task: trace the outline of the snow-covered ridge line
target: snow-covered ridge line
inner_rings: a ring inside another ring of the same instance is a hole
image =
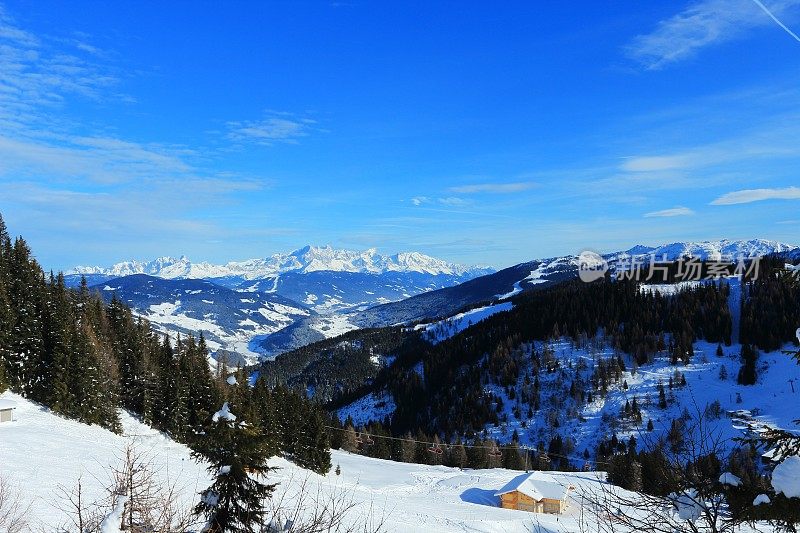
[[[654,246],[636,245],[626,250],[605,253],[601,256],[609,263],[609,267],[614,270],[619,262],[634,259],[641,259],[646,264],[651,257],[657,261],[665,260],[672,261],[687,257],[692,257],[702,260],[729,260],[734,261],[744,258],[763,257],[771,254],[782,253],[790,257],[800,256],[800,248],[794,245],[766,239],[734,240],[723,239],[719,240],[688,242],[678,242]],[[539,284],[543,275],[561,270],[578,268],[581,258],[577,254],[536,260],[540,264],[529,276],[517,283]],[[499,299],[509,298],[519,291],[495,296]]]
[[[717,260],[727,258],[764,256],[774,253],[782,253],[797,249],[798,246],[772,240],[761,239],[739,240],[715,240],[692,242],[676,242],[653,247],[639,245],[620,253],[631,256],[652,255],[658,258],[665,256],[669,259],[677,259],[681,257],[691,256],[703,259]]]
[[[145,274],[168,279],[186,278],[207,279],[235,276],[250,280],[268,278],[289,272],[307,273],[317,271],[328,271],[379,274],[389,272],[413,272],[436,275],[474,276],[494,272],[491,268],[463,265],[451,263],[416,252],[403,252],[389,256],[380,254],[373,248],[362,251],[335,249],[329,246],[318,247],[307,246],[287,254],[275,254],[269,257],[229,262],[223,265],[217,265],[206,262],[195,263],[186,257],[162,257],[149,261],[139,261],[135,260],[118,263],[110,267],[80,266],[74,268],[67,274],[99,274],[119,277],[136,274]]]

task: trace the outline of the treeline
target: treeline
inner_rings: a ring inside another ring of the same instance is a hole
[[[84,280],[78,290],[66,289],[62,275],[46,275],[22,237],[11,240],[4,222],[0,216],[0,392],[8,388],[51,409],[55,413],[90,424],[96,424],[116,432],[121,431],[118,408],[124,408],[148,424],[167,433],[175,440],[194,446],[202,436],[202,428],[225,401],[245,415],[243,420],[260,425],[267,435],[271,454],[283,453],[300,464],[318,471],[329,469],[329,449],[322,421],[327,415],[314,403],[301,394],[286,388],[269,389],[265,378],[251,388],[245,371],[218,365],[216,374],[211,372],[208,348],[202,333],[172,342],[152,329],[147,321],[135,316],[125,304],[116,298],[106,305],[99,294],[88,289]],[[236,378],[237,387],[227,385],[232,375]]]
[[[800,283],[781,272],[785,262],[781,257],[763,257],[761,263],[759,277],[747,283],[745,297],[743,301],[740,326],[740,342],[752,344],[766,351],[778,350],[784,343],[794,340],[797,327],[800,322]]]

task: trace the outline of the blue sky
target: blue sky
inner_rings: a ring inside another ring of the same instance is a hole
[[[800,0],[743,0],[576,2],[161,2],[0,1],[0,210],[13,233],[24,234],[47,269],[185,253],[194,260],[224,261],[264,256],[312,243],[359,249],[374,247],[385,253],[414,249],[453,261],[503,266],[538,257],[693,239],[761,237],[800,242],[800,43],[791,31],[800,31]]]

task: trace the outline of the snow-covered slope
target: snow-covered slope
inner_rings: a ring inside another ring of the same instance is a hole
[[[423,337],[434,345],[457,334],[469,327],[497,313],[508,311],[512,309],[513,305],[509,302],[504,302],[498,304],[476,308],[453,316],[446,319],[430,323],[417,324],[414,329],[423,331]]]
[[[81,480],[84,501],[93,502],[103,497],[105,484],[109,481],[109,467],[120,465],[126,445],[130,444],[142,451],[151,462],[160,482],[177,482],[184,504],[191,505],[195,500],[194,494],[211,483],[203,467],[189,457],[190,450],[141,423],[123,411],[121,417],[124,433],[117,435],[98,426],[90,426],[56,416],[47,409],[6,391],[0,397],[17,403],[13,422],[0,424],[0,476],[22,496],[24,507],[30,506],[30,523],[27,531],[54,531],[59,526],[66,525],[65,503],[59,495],[62,488],[69,492]]]
[[[266,258],[253,259],[217,265],[206,262],[193,263],[185,255],[178,258],[164,257],[149,261],[129,261],[118,263],[110,267],[86,266],[75,267],[69,274],[104,275],[118,277],[134,274],[145,274],[169,279],[180,278],[209,279],[233,277],[245,280],[255,280],[271,278],[290,272],[307,273],[321,271],[382,274],[388,272],[413,272],[433,275],[472,276],[488,273],[492,269],[465,266],[447,262],[416,252],[406,252],[388,256],[379,254],[375,248],[362,251],[335,249],[329,246],[306,246],[287,254],[275,254]]]
[[[306,495],[302,509],[309,513],[309,501],[327,502],[333,495],[355,505],[344,521],[351,524],[384,522],[384,530],[390,532],[438,531],[443,532],[525,532],[538,523],[542,532],[577,532],[580,513],[581,491],[598,491],[601,473],[537,473],[542,480],[576,488],[569,497],[569,507],[563,516],[539,515],[498,508],[499,499],[493,494],[522,472],[502,469],[472,470],[391,462],[333,450],[331,455],[334,468],[338,465],[341,473],[322,476],[303,470],[282,459],[273,458],[269,465],[280,467],[271,474],[270,481],[279,483],[274,502],[285,496],[285,506],[295,505],[301,484],[306,482]],[[104,497],[109,466],[119,466],[126,445],[132,444],[150,460],[159,481],[174,483],[180,495],[179,502],[187,508],[197,502],[197,493],[209,486],[210,480],[204,466],[191,459],[188,449],[122,413],[124,435],[117,435],[101,428],[61,418],[7,391],[0,398],[15,400],[18,405],[13,422],[0,424],[0,475],[21,494],[24,508],[29,505],[29,531],[51,531],[66,524],[65,503],[60,494],[61,486],[68,491],[81,479],[84,502],[94,502]]]
[[[794,430],[800,389],[800,367],[794,359],[780,352],[762,353],[758,360],[759,381],[753,386],[737,385],[736,376],[741,366],[740,356],[741,346],[723,347],[724,357],[715,356],[716,345],[701,341],[694,344],[695,355],[690,365],[671,365],[668,356],[659,357],[650,365],[635,370],[631,358],[624,356],[627,368],[619,383],[611,385],[605,398],[598,395],[588,404],[575,403],[570,395],[570,383],[587,383],[598,360],[616,357],[613,349],[593,341],[581,349],[565,339],[550,344],[558,364],[554,372],[541,372],[541,409],[528,418],[526,405],[519,402],[520,394],[511,399],[504,387],[491,384],[485,390],[502,400],[501,423],[497,426],[487,425],[485,429],[492,438],[507,444],[516,430],[521,445],[534,448],[541,442],[547,443],[557,434],[575,444],[571,462],[579,466],[583,464],[583,450],[594,452],[599,441],[615,434],[621,438],[635,437],[641,441],[649,419],[653,421],[656,435],[665,435],[673,419],[679,418],[684,409],[694,412],[718,401],[721,414],[707,423],[733,448],[734,438],[747,436],[747,425],[763,425]],[[367,395],[340,409],[338,415],[343,421],[349,416],[361,424],[382,420],[392,415],[395,405],[391,393],[383,390]],[[641,423],[626,422],[620,415],[626,402],[632,402],[635,396],[642,412]],[[665,387],[669,404],[665,410],[658,406],[658,383]],[[523,390],[525,372],[521,372],[516,391]],[[686,377],[686,386],[680,387],[675,372]],[[513,413],[516,405],[522,414],[518,420]],[[719,379],[722,367],[727,378]],[[667,387],[672,377],[676,387]],[[523,366],[531,357],[522,356]],[[537,343],[540,354],[545,344]],[[530,347],[523,347],[524,354],[529,354]],[[729,412],[741,412],[735,416],[728,416]]]

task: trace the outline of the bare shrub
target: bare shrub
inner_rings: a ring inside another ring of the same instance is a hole
[[[21,533],[28,530],[28,523],[29,506],[24,505],[19,491],[15,488],[4,478],[0,475],[0,532],[5,533]]]
[[[354,501],[352,493],[343,487],[335,487],[333,491],[325,492],[319,483],[314,490],[311,486],[310,476],[306,475],[302,480],[292,476],[282,485],[288,488],[271,499],[266,516],[266,531],[270,533],[282,533],[286,532],[299,533],[377,533],[384,530],[386,515],[377,516],[371,502],[366,510],[362,509],[363,504]]]
[[[84,533],[99,533],[101,521],[117,506],[120,499],[125,501],[120,528],[131,533],[161,533],[186,532],[196,525],[190,509],[184,508],[180,503],[181,492],[175,483],[168,480],[163,484],[159,478],[159,471],[145,454],[130,444],[124,450],[118,466],[111,467],[108,471],[109,479],[105,484],[106,495],[98,501],[87,501],[84,494],[82,481],[80,477],[72,489],[61,487],[57,488],[60,498],[56,506],[68,516],[68,523],[62,526],[59,531],[78,531]]]

